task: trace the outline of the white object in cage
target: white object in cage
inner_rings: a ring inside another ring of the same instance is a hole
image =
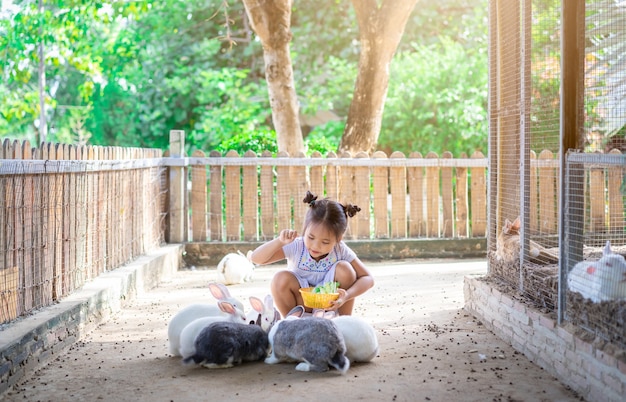
[[[621,255],[613,253],[610,246],[610,241],[607,241],[606,245],[603,251],[603,256],[597,261],[582,261],[576,264],[569,273],[567,279],[568,287],[570,291],[579,293],[584,297],[596,303],[603,301],[619,299],[626,299],[626,259]]]

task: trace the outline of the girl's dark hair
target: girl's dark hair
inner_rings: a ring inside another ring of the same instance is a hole
[[[316,199],[319,198],[308,190],[302,202],[309,204],[309,209],[306,215],[303,227],[303,234],[308,226],[312,224],[322,224],[335,235],[337,239],[341,238],[347,229],[347,218],[352,217],[362,209],[357,206],[352,204],[343,205],[336,201],[327,198],[320,200]]]

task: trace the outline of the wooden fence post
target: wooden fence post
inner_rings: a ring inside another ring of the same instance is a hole
[[[187,240],[185,223],[186,215],[185,195],[186,187],[186,175],[184,166],[171,166],[169,169],[169,181],[170,185],[169,192],[169,243],[181,243]],[[184,158],[184,131],[180,130],[170,130],[170,158]]]

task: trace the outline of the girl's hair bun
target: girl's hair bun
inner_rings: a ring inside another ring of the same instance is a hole
[[[303,202],[309,204],[309,206],[313,207],[315,205],[315,201],[316,201],[318,197],[309,191],[308,190],[303,200]]]
[[[361,208],[355,205],[351,204],[348,204],[343,206],[345,212],[348,217],[353,217],[357,212],[361,211]]]

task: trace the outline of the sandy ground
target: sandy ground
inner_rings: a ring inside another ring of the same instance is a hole
[[[64,354],[4,395],[6,401],[174,401],[215,400],[264,401],[277,399],[305,401],[337,400],[415,401],[570,401],[581,400],[578,396],[490,332],[463,309],[463,276],[483,276],[486,272],[486,261],[404,261],[368,264],[376,278],[376,286],[357,300],[354,313],[369,321],[377,331],[380,344],[380,354],[370,363],[353,364],[344,376],[334,369],[324,373],[297,372],[293,363],[269,365],[262,362],[248,363],[228,369],[211,369],[183,366],[179,358],[170,357],[167,347],[167,325],[170,317],[187,304],[214,300],[206,288],[207,283],[216,279],[215,270],[180,271],[172,280],[130,302],[125,309],[100,326]],[[283,265],[257,268],[254,282],[229,287],[231,294],[246,302],[251,295],[263,298],[268,292],[271,275]]]

